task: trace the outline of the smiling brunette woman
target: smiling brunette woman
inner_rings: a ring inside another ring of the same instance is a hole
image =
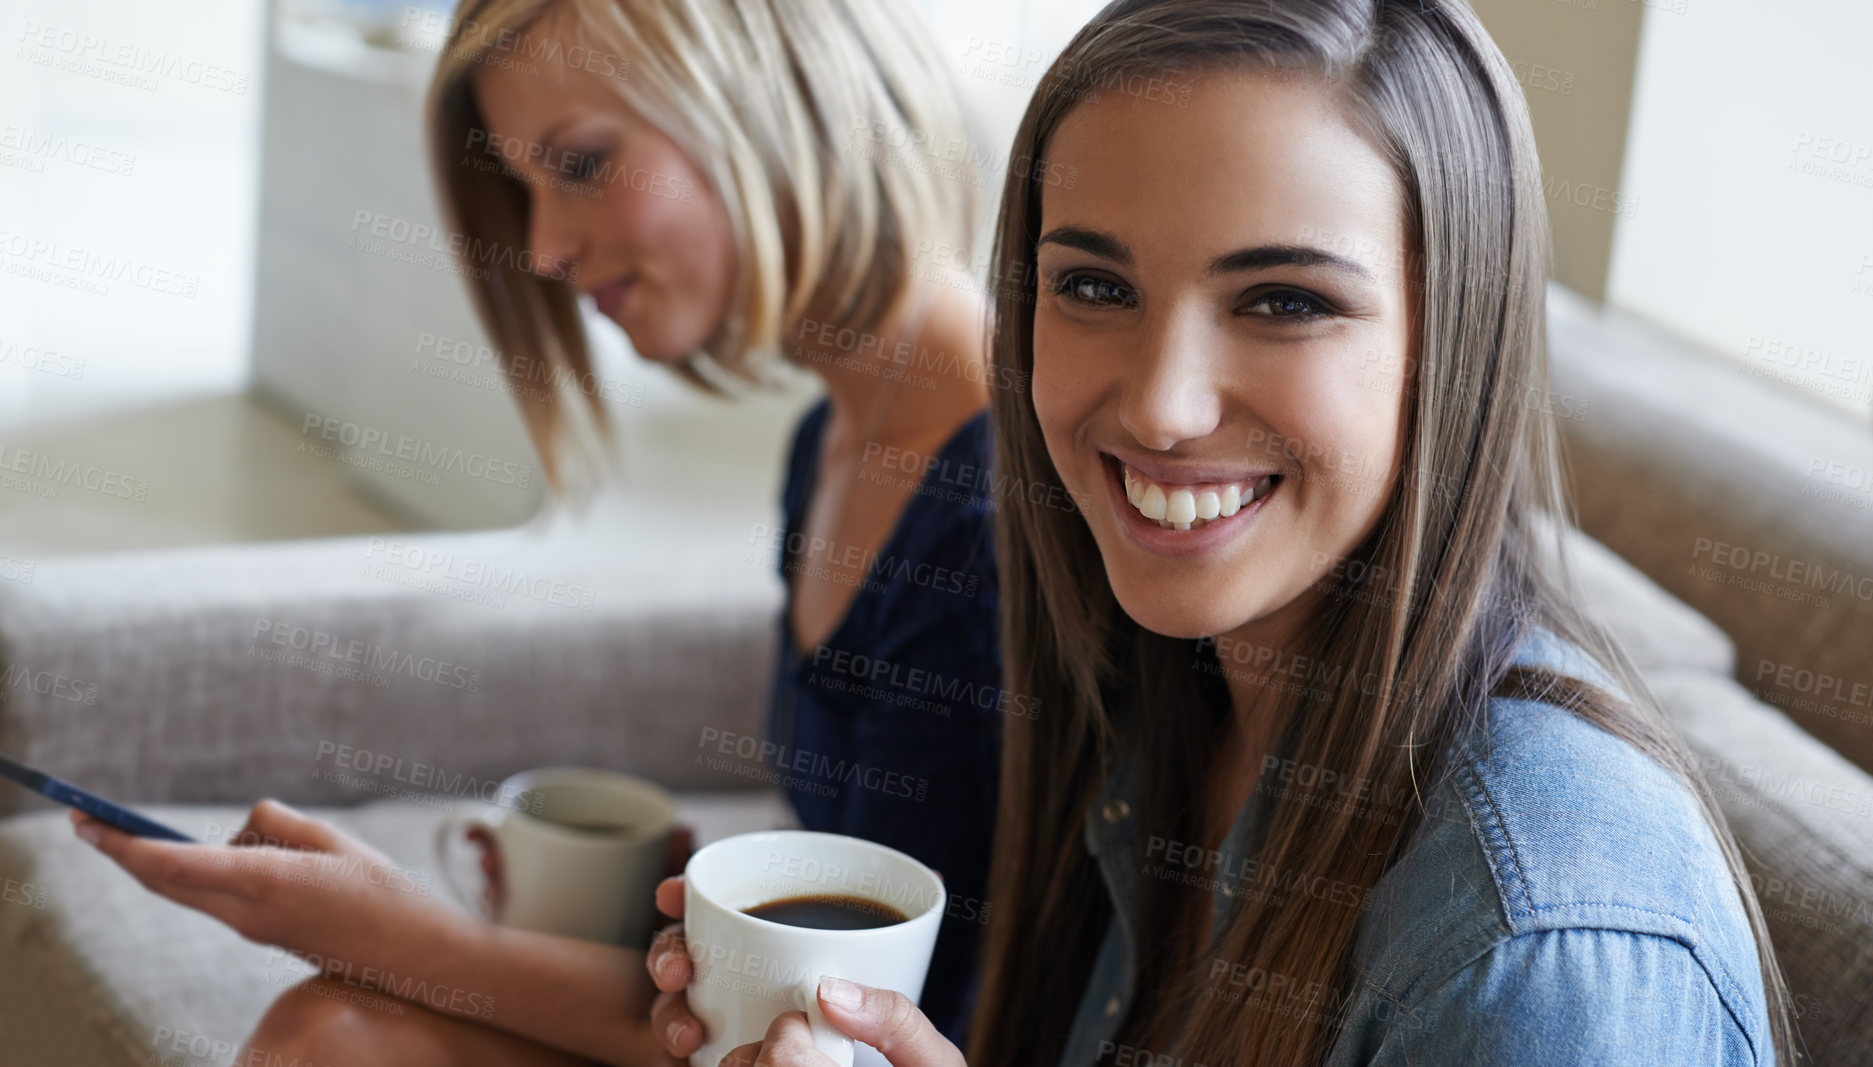
[[[1077,515],[1012,501],[998,518],[1007,688],[1039,698],[1051,714],[1008,726],[991,898],[996,906],[968,1062],[978,1067],[1049,1065],[1762,1065],[1792,1062],[1785,990],[1736,847],[1687,754],[1623,652],[1580,608],[1561,545],[1570,510],[1545,391],[1546,215],[1525,104],[1508,66],[1469,10],[1454,0],[1119,0],[1079,33],[1039,87],[1011,150],[1076,176],[1071,186],[1010,182],[1003,200],[994,277],[1035,279],[998,295],[994,359],[1032,382],[996,399],[999,477],[1057,485],[1089,504]],[[821,997],[834,1021],[877,1039],[897,1067],[949,1067],[962,1061],[899,997],[862,989],[850,1008]],[[781,1018],[764,1041],[773,1063],[821,1064],[800,1049],[802,1021]],[[1149,78],[1188,83],[1180,104],[1127,89]]]
[[[550,383],[594,381],[579,305],[583,297],[625,331],[638,354],[716,388],[762,380],[780,359],[819,374],[828,394],[795,431],[783,501],[787,533],[775,562],[787,586],[771,735],[790,750],[918,787],[891,791],[789,775],[791,799],[804,827],[883,841],[941,870],[954,900],[985,898],[1001,714],[990,699],[1000,681],[989,501],[903,472],[907,455],[917,470],[984,470],[990,450],[983,302],[977,295],[917,280],[916,248],[968,246],[971,178],[939,156],[967,139],[953,78],[906,0],[464,0],[431,85],[430,147],[447,214],[476,268],[470,288],[547,467],[561,484],[604,417],[597,389],[537,389],[543,365]],[[549,1065],[662,1063],[665,1039],[685,1056],[701,1041],[700,1027],[671,1031],[667,999],[651,1031],[654,993],[641,946],[605,945],[502,928],[360,877],[305,878],[304,865],[368,872],[389,861],[339,830],[265,800],[253,810],[236,864],[225,848],[137,840],[85,819],[78,830],[155,891],[221,919],[246,937],[389,978],[383,998],[330,978],[313,978],[278,997],[237,1060],[345,1065]],[[937,1025],[960,1040],[967,1021],[982,922],[957,908],[940,930],[924,1000]],[[873,662],[945,681],[944,692],[881,692],[842,665]]]

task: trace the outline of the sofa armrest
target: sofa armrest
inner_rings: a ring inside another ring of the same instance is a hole
[[[1552,388],[1579,417],[1561,420],[1571,464],[1581,528],[1723,629],[1736,644],[1736,679],[1865,770],[1873,768],[1873,495],[1873,430],[1867,423],[1765,379],[1619,311],[1599,312],[1558,287],[1549,298]]]
[[[1654,581],[1578,528],[1570,528],[1563,534],[1569,569],[1582,603],[1614,634],[1642,673],[1676,669],[1700,670],[1728,678],[1735,673],[1736,657],[1734,643],[1719,627],[1661,589]]]
[[[1873,899],[1873,779],[1775,710],[1751,698],[1736,682],[1697,671],[1665,671],[1652,675],[1647,682],[1698,758],[1702,774],[1738,843],[1794,1001],[1808,1064],[1867,1063],[1873,1042],[1873,911],[1866,902]]]
[[[710,769],[699,757],[703,737],[763,733],[776,645],[780,583],[733,542],[635,544],[621,535],[602,545],[565,545],[532,531],[418,536],[400,542],[364,538],[43,560],[28,583],[0,583],[0,751],[127,803],[249,803],[265,795],[300,804],[350,804],[409,793],[487,796],[494,782],[524,768],[557,764],[604,766],[645,775],[677,790],[763,788],[760,778]],[[0,815],[41,805],[22,790],[0,790]]]

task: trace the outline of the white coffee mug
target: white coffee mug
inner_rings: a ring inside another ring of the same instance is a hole
[[[687,992],[688,1007],[705,1027],[707,1040],[691,1058],[692,1067],[716,1067],[727,1051],[762,1039],[775,1017],[792,1009],[806,1012],[817,1049],[843,1067],[888,1067],[882,1055],[831,1026],[818,1008],[817,989],[822,976],[840,977],[870,987],[897,990],[915,1001],[920,995],[948,898],[940,876],[919,861],[890,848],[854,837],[805,831],[772,831],[734,836],[709,845],[692,856],[686,868],[684,929],[694,974]],[[747,914],[747,909],[793,898],[816,896],[856,897],[905,915],[904,921],[867,929],[821,929],[787,925]]]
[[[676,803],[667,791],[647,780],[607,770],[552,766],[520,773],[501,783],[502,804],[480,806],[451,815],[437,828],[436,845],[445,881],[462,901],[499,925],[595,941],[643,947],[655,921],[654,891],[665,871],[667,840],[676,820]],[[482,907],[480,885],[464,885],[448,861],[448,844],[455,835],[471,827],[485,831],[498,854],[503,890],[494,914]]]

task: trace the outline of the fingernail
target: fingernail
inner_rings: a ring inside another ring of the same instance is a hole
[[[682,1040],[687,1030],[687,1023],[681,1019],[671,1022],[666,1031],[666,1044],[673,1053]]]
[[[76,832],[79,837],[94,847],[98,846],[101,838],[100,828],[94,823],[88,822],[78,825]]]
[[[826,1001],[847,1009],[858,1009],[863,1001],[863,995],[859,986],[847,980],[828,976],[821,979],[819,986],[819,993]]]

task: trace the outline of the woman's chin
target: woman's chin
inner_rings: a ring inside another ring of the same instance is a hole
[[[678,365],[696,353],[704,341],[675,335],[666,331],[655,332],[640,330],[634,332],[627,324],[619,323],[637,356],[648,362],[664,366]]]
[[[663,348],[647,349],[634,343],[634,349],[639,357],[647,362],[666,367],[675,367],[683,362],[697,350],[693,349],[667,349]]]
[[[1240,611],[1224,610],[1222,605],[1207,607],[1197,606],[1206,598],[1203,590],[1193,591],[1190,597],[1179,596],[1176,590],[1154,590],[1149,593],[1119,591],[1114,583],[1118,602],[1129,618],[1146,630],[1169,638],[1192,639],[1230,632],[1245,623],[1245,615]]]

